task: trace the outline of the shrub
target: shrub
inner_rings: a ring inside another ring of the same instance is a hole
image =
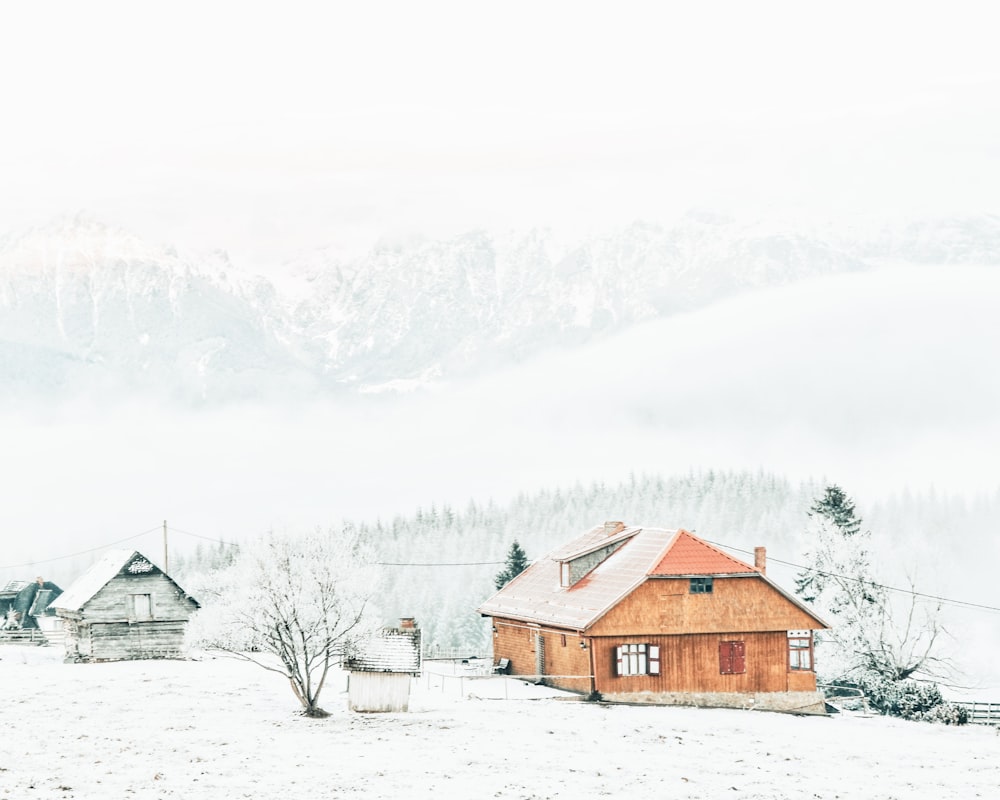
[[[876,673],[866,673],[859,678],[858,685],[866,697],[870,706],[882,714],[910,720],[919,720],[959,725],[968,723],[968,713],[964,708],[945,702],[937,685],[913,680],[892,680]]]

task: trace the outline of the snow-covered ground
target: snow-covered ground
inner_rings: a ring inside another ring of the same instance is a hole
[[[280,677],[243,662],[206,656],[198,660],[65,665],[56,648],[0,647],[0,679],[8,688],[0,709],[0,797],[36,798],[256,798],[581,798],[602,797],[821,799],[996,798],[1000,789],[1000,735],[984,726],[953,728],[874,717],[797,717],[749,711],[599,705],[510,679],[475,677],[467,667],[427,663],[428,673],[414,681],[409,714],[357,714],[347,711],[342,675],[325,691],[323,704],[333,715],[315,721],[298,715],[292,692]]]

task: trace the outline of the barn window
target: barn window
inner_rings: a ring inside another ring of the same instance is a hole
[[[126,612],[129,619],[140,620],[148,620],[152,619],[152,596],[149,594],[131,594],[126,596]]]
[[[741,641],[723,641],[719,643],[719,654],[720,674],[742,674],[746,672],[745,653],[745,642]]]
[[[713,589],[713,578],[709,577],[702,577],[698,578],[690,578],[690,593],[699,594],[703,594],[712,593]]]
[[[617,647],[615,651],[617,675],[621,676],[636,675],[660,675],[660,648],[656,645],[641,643],[643,644],[624,644]]]
[[[811,671],[813,667],[812,646],[812,632],[808,630],[788,631],[789,663],[789,670]]]

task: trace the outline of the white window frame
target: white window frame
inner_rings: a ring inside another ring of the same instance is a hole
[[[660,646],[646,643],[628,643],[617,646],[616,651],[617,676],[660,675]]]
[[[813,638],[811,630],[793,630],[787,632],[789,658],[788,667],[790,671],[805,672],[814,671]]]

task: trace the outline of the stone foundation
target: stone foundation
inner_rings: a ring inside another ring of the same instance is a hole
[[[628,693],[602,694],[602,700],[610,702],[657,705],[671,705],[713,708],[737,708],[747,710],[761,710],[787,713],[821,715],[825,714],[825,701],[821,692],[706,693],[655,692],[635,692]]]

